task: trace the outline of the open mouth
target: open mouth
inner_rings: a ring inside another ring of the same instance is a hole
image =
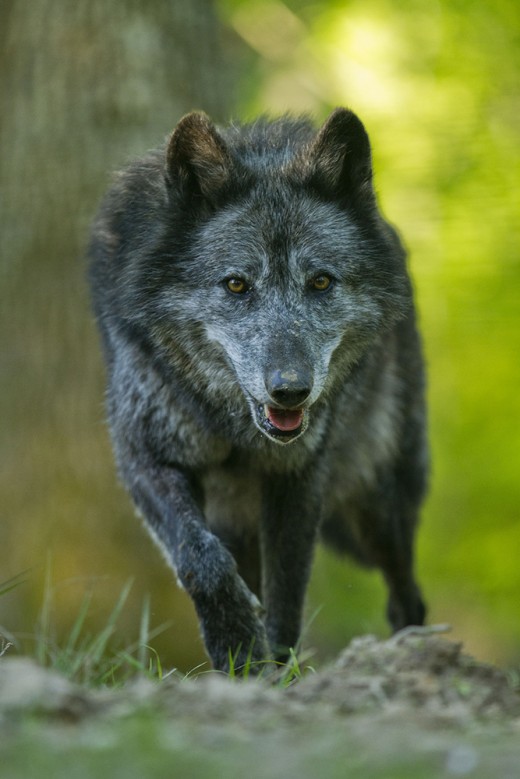
[[[293,441],[301,435],[307,427],[308,421],[308,410],[303,408],[295,409],[283,409],[265,405],[255,405],[255,421],[260,430],[272,440],[282,444],[289,443]]]

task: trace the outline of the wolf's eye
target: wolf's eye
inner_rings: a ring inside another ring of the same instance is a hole
[[[324,273],[322,273],[313,278],[310,283],[311,288],[316,291],[321,292],[326,291],[331,286],[332,282],[331,277]]]
[[[225,281],[226,288],[232,293],[238,295],[246,293],[249,289],[249,288],[245,280],[238,277],[231,277]]]

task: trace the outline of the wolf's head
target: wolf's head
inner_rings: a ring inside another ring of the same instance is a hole
[[[370,145],[363,125],[351,111],[337,108],[316,134],[308,122],[286,119],[218,130],[204,114],[192,113],[182,119],[171,136],[166,154],[166,176],[172,220],[168,248],[171,268],[161,292],[162,308],[176,325],[175,336],[183,346],[183,360],[197,366],[193,374],[215,392],[239,393],[248,403],[254,423],[269,439],[285,445],[302,435],[312,422],[313,405],[344,380],[371,343],[409,309],[410,291],[401,248],[395,234],[379,215],[373,190]]]

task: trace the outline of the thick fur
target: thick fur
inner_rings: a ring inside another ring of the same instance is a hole
[[[317,132],[308,120],[283,119],[217,129],[204,114],[192,113],[181,119],[167,144],[119,174],[95,221],[90,249],[90,281],[108,367],[108,411],[115,452],[122,479],[197,610],[207,650],[215,667],[226,670],[231,654],[239,666],[245,659],[283,658],[296,645],[315,543],[319,534],[335,548],[381,570],[389,587],[388,614],[393,630],[424,621],[424,607],[413,575],[413,538],[427,473],[423,366],[404,251],[394,230],[382,219],[374,196],[369,142],[361,121],[349,110],[337,109]],[[294,429],[280,430],[275,414],[285,414]]]

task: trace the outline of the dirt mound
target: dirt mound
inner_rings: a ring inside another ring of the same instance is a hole
[[[365,712],[375,710],[398,712],[410,709],[433,718],[448,719],[462,723],[476,719],[501,717],[520,718],[520,696],[505,673],[490,665],[477,662],[462,652],[462,645],[431,633],[431,629],[410,628],[385,641],[378,641],[374,636],[365,636],[354,640],[333,665],[314,675],[308,676],[296,687],[289,690],[289,694],[308,704],[318,701],[325,702],[344,713]]]
[[[379,641],[371,635],[355,639],[333,664],[306,676],[286,689],[279,689],[269,679],[230,680],[220,673],[205,673],[193,679],[170,678],[159,684],[143,678],[121,689],[88,690],[73,684],[57,673],[41,668],[27,658],[3,657],[0,661],[0,716],[27,709],[75,720],[106,711],[126,713],[130,707],[151,706],[168,711],[169,716],[195,718],[199,721],[231,719],[254,723],[266,716],[280,715],[298,719],[319,716],[377,713],[404,714],[463,725],[485,719],[506,719],[520,727],[520,696],[506,673],[463,654],[461,644],[442,638],[430,628],[422,629],[413,628],[405,630],[386,641]]]
[[[142,677],[118,689],[86,689],[26,658],[0,656],[0,760],[6,776],[21,779],[34,775],[34,765],[47,767],[37,775],[84,779],[105,775],[124,775],[131,779],[170,776],[174,765],[179,775],[197,778],[246,776],[250,779],[315,779],[316,775],[324,779],[391,779],[469,776],[473,779],[517,779],[520,756],[520,696],[504,672],[464,655],[459,644],[441,638],[432,628],[407,630],[384,642],[369,636],[354,640],[334,663],[283,688],[274,678],[239,680],[212,671],[193,678],[170,677],[159,683]]]

